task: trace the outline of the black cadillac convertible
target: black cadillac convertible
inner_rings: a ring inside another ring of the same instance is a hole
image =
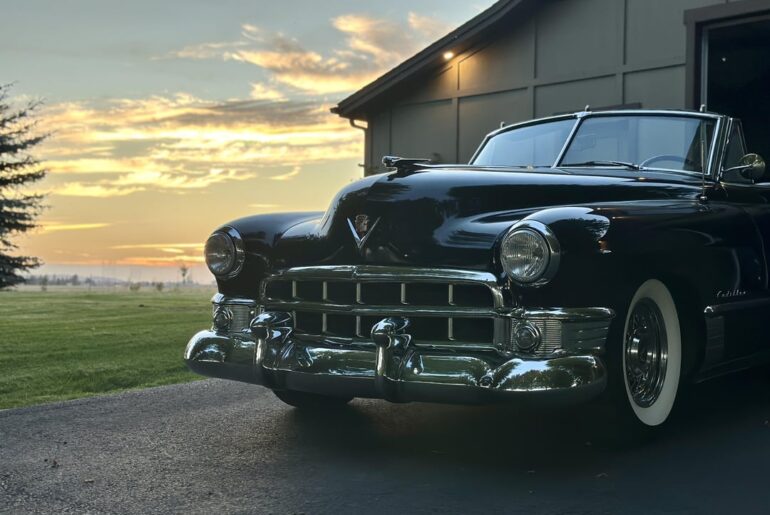
[[[185,362],[196,373],[264,385],[286,403],[306,409],[342,404],[356,397],[380,398],[395,402],[419,401],[461,403],[581,401],[596,399],[642,430],[665,423],[683,386],[762,362],[770,358],[770,183],[762,183],[765,165],[758,155],[748,153],[739,120],[706,112],[636,110],[593,112],[587,111],[504,127],[486,137],[469,165],[435,165],[419,159],[383,158],[390,173],[368,177],[341,190],[326,212],[251,216],[219,227],[206,242],[205,258],[220,290],[213,300],[213,327],[194,336],[185,350]]]

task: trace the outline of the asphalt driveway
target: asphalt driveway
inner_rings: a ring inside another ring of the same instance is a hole
[[[763,371],[720,380],[695,389],[664,437],[637,449],[613,450],[593,441],[595,426],[577,411],[548,413],[512,408],[503,409],[424,405],[393,405],[377,401],[354,401],[346,411],[328,416],[304,415],[279,403],[266,389],[223,381],[208,381],[30,408],[0,412],[0,512],[251,513],[615,513],[770,513],[770,382]]]

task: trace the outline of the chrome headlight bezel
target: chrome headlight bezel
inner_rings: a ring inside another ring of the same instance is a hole
[[[533,220],[522,220],[511,227],[501,241],[499,255],[501,265],[507,276],[517,285],[527,287],[540,287],[550,282],[556,274],[560,265],[561,253],[561,247],[555,235],[547,225]],[[517,276],[505,256],[506,243],[510,242],[514,236],[524,232],[528,233],[540,239],[544,249],[544,262],[536,274],[530,277]]]
[[[243,239],[241,235],[236,229],[230,227],[226,227],[216,231],[209,236],[204,247],[204,259],[209,270],[213,275],[219,279],[230,279],[236,276],[242,271],[245,261],[245,247]],[[232,253],[232,257],[227,267],[223,270],[215,271],[210,263],[209,254],[206,249],[208,248],[208,244],[214,237],[218,238],[227,237],[231,245]]]

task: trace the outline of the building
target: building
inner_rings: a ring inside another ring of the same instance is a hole
[[[485,134],[507,123],[580,110],[589,105],[596,110],[609,107],[677,108],[697,109],[704,103],[708,109],[742,118],[751,150],[770,159],[770,0],[501,0],[487,10],[338,104],[332,111],[365,130],[365,162],[367,174],[382,172],[381,156],[428,157],[443,163],[467,163]]]

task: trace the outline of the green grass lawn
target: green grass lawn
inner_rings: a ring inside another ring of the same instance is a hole
[[[204,288],[177,292],[100,292],[70,291],[44,292],[0,292],[0,409],[95,395],[128,389],[192,381],[200,377],[189,372],[183,363],[182,356],[185,344],[194,333],[210,325],[211,291]]]

